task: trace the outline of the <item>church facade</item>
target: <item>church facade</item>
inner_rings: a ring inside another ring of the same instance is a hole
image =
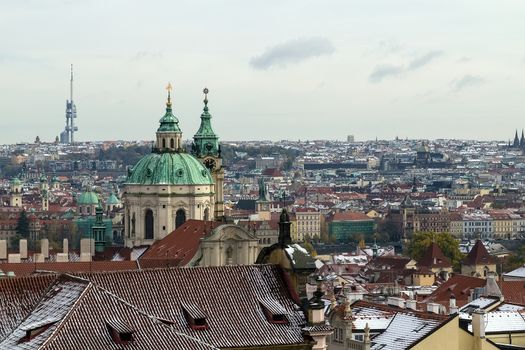
[[[201,124],[192,144],[192,154],[187,153],[182,143],[182,132],[179,126],[179,120],[173,113],[171,98],[171,88],[169,84],[165,115],[160,120],[152,153],[145,156],[129,169],[123,195],[123,202],[125,209],[125,241],[127,246],[150,245],[155,241],[163,238],[189,219],[206,220],[220,220],[223,215],[223,194],[222,190],[224,175],[218,139],[211,126],[211,116],[208,110],[207,89],[205,89],[204,111],[201,116]]]

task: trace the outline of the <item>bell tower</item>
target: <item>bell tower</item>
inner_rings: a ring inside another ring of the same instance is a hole
[[[224,216],[224,198],[223,194],[224,170],[222,163],[221,151],[218,137],[213,131],[211,123],[211,115],[209,112],[207,95],[209,91],[207,88],[204,88],[204,107],[201,116],[201,121],[200,126],[197,132],[194,136],[194,141],[192,145],[192,154],[202,162],[210,172],[214,181],[215,205],[214,218],[219,219]]]
[[[11,181],[10,188],[10,206],[13,207],[22,207],[22,185],[21,181],[17,178],[15,178]]]

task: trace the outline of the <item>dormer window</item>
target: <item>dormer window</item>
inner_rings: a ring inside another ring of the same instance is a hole
[[[40,321],[30,323],[25,326],[21,328],[25,333],[25,337],[21,339],[21,342],[29,341],[33,339],[45,331],[50,327],[55,324],[58,320],[51,318],[47,318]]]
[[[277,324],[281,324],[288,323],[288,320],[286,316],[287,312],[281,304],[274,300],[270,298],[266,298],[264,299],[260,299],[259,301],[261,308],[267,319],[271,323]]]
[[[126,344],[133,341],[133,336],[134,330],[128,325],[121,321],[116,319],[108,320],[107,319],[106,324],[107,328],[112,338],[116,344]]]
[[[191,303],[182,303],[182,307],[184,315],[191,329],[196,330],[204,330],[208,328],[206,316],[202,310],[195,304]]]

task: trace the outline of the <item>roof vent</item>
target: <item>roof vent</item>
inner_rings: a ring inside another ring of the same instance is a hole
[[[130,326],[119,320],[115,319],[106,320],[106,325],[111,336],[115,343],[120,344],[127,344],[133,340],[133,336],[134,330]]]
[[[202,310],[195,304],[186,302],[181,304],[183,311],[184,315],[188,323],[192,329],[197,330],[201,330],[208,329],[208,325],[206,320],[206,316]]]
[[[270,298],[266,298],[258,300],[267,319],[271,323],[280,324],[285,323],[289,323],[286,317],[287,313],[286,309],[282,305],[276,301]]]

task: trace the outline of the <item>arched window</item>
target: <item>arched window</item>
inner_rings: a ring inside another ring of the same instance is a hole
[[[162,142],[162,148],[166,148],[166,141],[163,137]]]
[[[136,221],[135,214],[134,212],[131,220],[131,234],[134,235],[135,233],[135,225]]]
[[[170,140],[170,148],[173,148],[171,149],[175,148],[175,145],[174,140],[172,137]]]
[[[147,209],[145,215],[145,234],[144,238],[147,239],[153,239],[154,235],[154,224],[153,213],[151,209]]]
[[[176,228],[180,227],[186,220],[186,215],[184,210],[182,209],[178,209],[176,213]]]
[[[210,220],[209,217],[209,208],[206,208],[204,211],[204,219],[205,221],[209,221]]]

